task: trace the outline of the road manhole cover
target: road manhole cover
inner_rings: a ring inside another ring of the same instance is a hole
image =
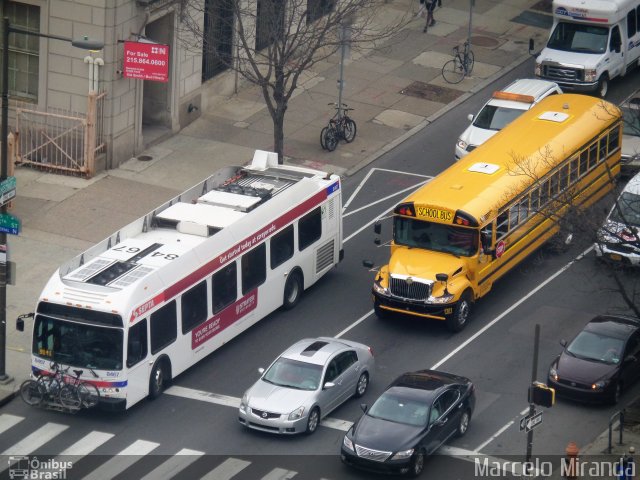
[[[499,41],[493,38],[485,36],[471,36],[471,42],[472,46],[486,47],[488,48],[495,47],[499,45]]]
[[[416,81],[409,85],[404,89],[400,91],[401,94],[441,103],[449,103],[453,101],[463,94],[461,91],[445,87],[429,84],[424,82]]]
[[[153,157],[149,155],[141,155],[136,158],[140,161],[144,161],[142,162],[150,161],[154,158]]]

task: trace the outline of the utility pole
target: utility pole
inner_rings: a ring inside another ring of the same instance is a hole
[[[341,54],[339,74],[338,85],[338,118],[342,117],[342,101],[344,82],[344,61],[348,54],[348,50],[351,39],[351,19],[349,19],[339,25],[340,30],[339,32],[341,44]]]
[[[533,361],[531,383],[532,386],[537,380],[538,353],[539,349],[540,325],[536,323],[535,327]],[[533,427],[527,433],[527,444],[525,464],[527,471],[522,473],[531,478],[531,474],[530,470],[531,466],[533,442]],[[535,405],[533,402],[533,394],[529,400],[529,412],[528,416],[532,418],[536,414]]]

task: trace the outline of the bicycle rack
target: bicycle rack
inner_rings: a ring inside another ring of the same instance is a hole
[[[612,450],[612,438],[613,424],[616,417],[619,417],[619,440],[618,445],[623,445],[623,438],[624,416],[624,410],[615,412],[609,419],[608,440],[608,453],[611,454]]]
[[[32,406],[43,409],[48,410],[52,410],[61,412],[66,413],[76,413],[84,407],[80,404],[76,406],[71,406],[63,405],[58,399],[54,397],[52,393],[48,392],[45,395],[45,396],[41,402],[37,405],[32,405]]]

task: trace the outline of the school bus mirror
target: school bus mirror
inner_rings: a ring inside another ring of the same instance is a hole
[[[372,269],[374,265],[374,263],[372,261],[368,260],[363,260],[362,265],[363,263],[363,266],[369,269]]]
[[[374,233],[378,235],[382,234],[381,233],[381,222],[377,221],[374,224]]]
[[[445,282],[446,283],[448,279],[449,278],[447,274],[443,273],[437,273],[436,276],[436,280],[441,282]]]
[[[529,39],[529,44],[528,51],[529,49],[529,54],[533,54],[531,53],[533,52],[535,47],[534,43],[534,39],[532,38]]]
[[[22,318],[18,317],[16,320],[16,330],[22,332],[24,331],[24,321]]]
[[[374,244],[379,245],[381,244],[381,239],[379,237],[375,237],[377,238],[374,238]]]

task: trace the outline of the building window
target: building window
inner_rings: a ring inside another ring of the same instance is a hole
[[[36,101],[38,97],[39,67],[39,47],[40,37],[18,33],[10,33],[9,38],[8,90],[10,96],[28,100]],[[36,33],[40,33],[40,7],[24,4],[12,1],[0,2],[0,18],[8,17],[12,26]],[[0,43],[0,64],[3,57],[2,47]],[[5,68],[1,64],[0,68]]]
[[[256,25],[256,50],[261,50],[270,45],[276,40],[283,37],[285,5],[281,0],[258,0],[257,6]]]
[[[307,24],[311,23],[318,19],[327,14],[334,9],[335,5],[335,0],[307,0]]]

